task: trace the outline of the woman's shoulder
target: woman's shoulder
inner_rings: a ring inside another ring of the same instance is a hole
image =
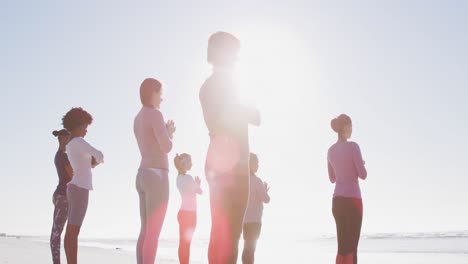
[[[66,148],[69,149],[69,148],[86,142],[84,139],[85,138],[79,137],[75,137],[73,138],[67,143]]]
[[[338,144],[337,142],[333,143],[328,149],[328,154],[330,154],[335,148],[336,150],[336,148]]]
[[[214,87],[218,86],[218,78],[215,78],[217,77],[212,75],[206,79],[202,85],[199,92],[199,96],[201,100],[204,100],[212,94],[214,90]]]
[[[146,107],[146,108],[143,115],[144,115],[143,118],[152,122],[158,122],[163,121],[164,123],[164,118],[162,112],[159,110],[154,108]]]
[[[162,116],[162,112],[159,110],[155,108],[149,107],[143,107],[142,111],[140,111],[144,114],[142,115],[158,116]]]
[[[359,149],[359,144],[353,141],[348,141],[347,143],[351,148],[355,149]]]

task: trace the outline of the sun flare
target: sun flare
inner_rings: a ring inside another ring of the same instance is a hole
[[[246,103],[255,105],[262,110],[266,110],[280,106],[292,106],[298,102],[295,100],[290,100],[292,94],[295,94],[295,89],[300,89],[305,83],[305,74],[307,67],[306,63],[307,59],[306,51],[297,37],[286,30],[271,29],[261,29],[263,30],[248,29],[240,32],[239,37],[241,41],[241,47],[236,75],[239,83],[239,92],[242,100]]]

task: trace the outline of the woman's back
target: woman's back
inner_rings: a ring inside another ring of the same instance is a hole
[[[332,183],[336,183],[334,197],[339,196],[361,198],[361,195],[358,178],[365,179],[367,176],[367,172],[364,166],[364,162],[362,158],[358,143],[345,141],[343,142],[338,142],[331,146],[328,151],[328,167],[330,180]]]

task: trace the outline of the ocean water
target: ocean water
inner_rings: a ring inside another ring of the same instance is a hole
[[[468,231],[456,232],[434,233],[379,234],[365,235],[360,239],[359,254],[359,263],[366,263],[433,264],[468,264]],[[260,239],[257,246],[256,263],[334,263],[336,251],[336,241],[334,236],[296,239]],[[135,254],[135,248],[136,240],[132,239],[80,239],[80,246],[100,248],[111,250],[118,250],[130,254]],[[161,239],[158,250],[158,259],[167,263],[177,263],[177,249],[178,243],[177,239]],[[207,263],[206,259],[208,244],[207,238],[193,241],[191,253],[191,263]],[[48,243],[47,238],[30,238],[44,243]],[[239,248],[242,252],[242,241]]]

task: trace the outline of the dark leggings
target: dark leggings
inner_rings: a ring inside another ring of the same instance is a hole
[[[361,231],[363,210],[362,199],[345,197],[335,197],[333,200],[333,215],[335,219],[337,232],[338,250],[338,254],[337,258],[348,256],[349,254],[353,254],[353,263],[357,264],[357,250]]]
[[[244,247],[242,257],[242,263],[245,264],[253,264],[255,260],[255,253],[257,241],[259,238],[261,232],[261,228],[262,224],[260,223],[244,223],[243,227]]]
[[[50,238],[50,245],[53,261],[54,264],[60,264],[61,235],[67,220],[68,212],[68,203],[66,195],[58,194],[54,194],[53,198],[54,208],[53,225]]]
[[[179,226],[179,245],[178,252],[179,260],[180,264],[188,264],[190,257],[190,248],[193,235],[194,231],[196,227],[197,220],[196,211],[188,211],[180,210],[177,215]]]

